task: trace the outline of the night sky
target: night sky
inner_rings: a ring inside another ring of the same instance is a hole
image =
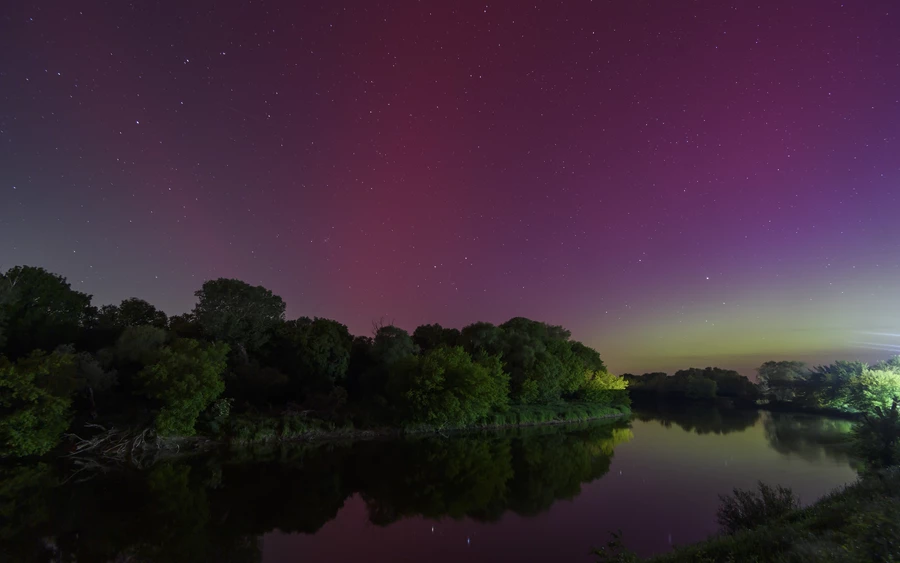
[[[769,359],[881,358],[900,342],[900,260],[900,5],[894,0],[832,2],[824,0],[735,2],[648,0],[526,2],[245,2],[185,0],[178,2],[9,2],[0,9],[0,269],[31,263],[61,274],[100,304],[138,295],[172,314],[188,311],[203,280],[230,276],[266,286],[286,299],[290,319],[301,315],[337,318],[357,334],[369,334],[373,320],[383,318],[407,329],[432,321],[451,326],[523,316],[567,326],[575,337],[597,348],[615,373],[714,365],[745,370]]]

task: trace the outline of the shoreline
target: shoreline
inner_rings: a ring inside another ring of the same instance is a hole
[[[55,459],[106,459],[119,462],[132,463],[135,459],[148,458],[170,458],[206,453],[219,449],[239,450],[245,448],[291,444],[318,444],[348,440],[357,441],[401,438],[407,436],[422,436],[435,435],[447,437],[454,435],[503,430],[586,423],[605,420],[625,419],[629,421],[633,414],[630,408],[625,412],[610,413],[581,419],[559,419],[513,423],[474,425],[458,427],[420,427],[416,428],[382,427],[365,429],[345,428],[347,429],[312,430],[287,437],[277,436],[260,440],[241,440],[227,437],[221,438],[200,435],[196,436],[163,438],[158,443],[158,447],[148,447],[132,451],[120,457],[110,457],[99,455],[95,452],[74,453],[61,453],[51,456]],[[261,420],[277,420],[277,417],[262,417]]]

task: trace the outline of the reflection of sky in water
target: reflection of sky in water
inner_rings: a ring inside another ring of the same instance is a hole
[[[633,421],[634,440],[617,446],[609,473],[597,481],[582,485],[582,493],[574,500],[559,500],[547,511],[530,518],[508,513],[496,523],[478,523],[468,519],[432,521],[414,517],[380,528],[368,522],[364,500],[355,494],[334,519],[313,535],[267,534],[264,543],[264,563],[355,561],[491,562],[502,561],[593,561],[589,549],[606,543],[609,531],[622,530],[627,544],[644,556],[704,538],[718,530],[715,518],[719,494],[729,493],[733,487],[753,488],[758,480],[792,487],[806,505],[837,487],[855,479],[855,473],[840,453],[829,452],[815,442],[822,427],[826,434],[846,423],[792,415],[763,413],[750,428],[726,434],[697,434],[672,423],[666,426],[657,421]],[[777,451],[769,442],[777,435]]]

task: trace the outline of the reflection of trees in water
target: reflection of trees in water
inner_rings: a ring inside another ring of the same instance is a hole
[[[358,492],[366,502],[371,522],[382,526],[408,516],[497,519],[507,510],[528,515],[547,510],[556,500],[577,496],[582,485],[606,474],[615,446],[631,439],[631,429],[606,423],[574,426],[518,429],[500,433],[468,434],[450,438],[426,436],[403,440],[380,440],[318,446],[300,445],[240,452],[228,457],[202,458],[160,464],[147,471],[117,470],[81,482],[84,472],[66,481],[61,475],[73,472],[44,464],[0,468],[0,560],[20,561],[75,560],[86,563],[118,560],[189,562],[255,562],[261,560],[259,536],[271,530],[312,533],[334,518],[348,497]]]
[[[700,434],[724,434],[743,431],[752,426],[759,420],[761,414],[757,410],[710,406],[701,404],[681,403],[654,403],[648,404],[641,404],[639,408],[635,408],[635,417],[642,421],[656,421],[667,427],[675,425],[689,432]]]
[[[807,460],[816,461],[826,457],[839,462],[851,461],[849,442],[853,422],[846,420],[834,419],[809,415],[773,412],[765,414],[764,421],[765,435],[770,446],[780,453],[797,455]]]

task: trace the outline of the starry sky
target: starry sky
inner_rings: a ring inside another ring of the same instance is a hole
[[[248,1],[77,2],[36,0],[3,6],[0,15],[0,269],[31,263],[61,274],[100,304],[140,296],[173,315],[190,310],[203,280],[231,276],[268,287],[285,299],[291,319],[301,315],[336,318],[361,335],[380,317],[408,329],[430,321],[452,326],[524,316],[567,326],[576,338],[597,348],[615,373],[716,365],[747,371],[767,359],[877,359],[900,347],[900,220],[900,7],[894,1],[758,0],[751,2],[640,0],[503,2],[443,1],[276,2]]]

